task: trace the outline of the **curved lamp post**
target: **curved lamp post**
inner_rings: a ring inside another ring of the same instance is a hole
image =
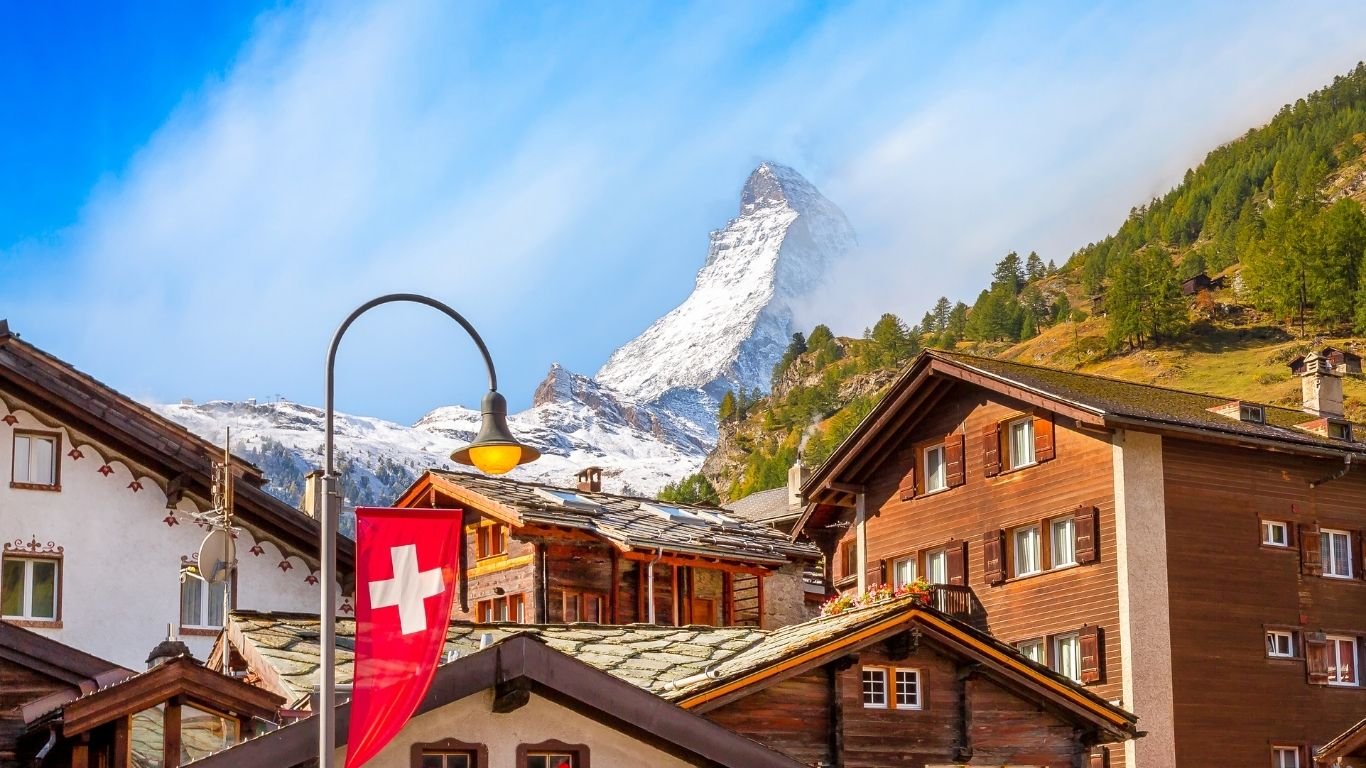
[[[334,335],[327,354],[325,378],[325,447],[320,552],[322,593],[320,623],[321,668],[319,718],[319,768],[333,768],[336,736],[335,697],[336,536],[338,531],[339,500],[334,463],[334,373],[336,356],[342,337],[358,316],[380,305],[399,302],[417,303],[439,310],[457,322],[474,341],[487,368],[489,387],[481,406],[481,427],[473,442],[451,454],[452,461],[475,467],[489,474],[501,474],[539,457],[539,451],[516,440],[508,429],[506,400],[497,390],[497,379],[492,359],[481,337],[466,319],[444,303],[419,294],[390,294],[370,300],[353,311],[340,325]]]

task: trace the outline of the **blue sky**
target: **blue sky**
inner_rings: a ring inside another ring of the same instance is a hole
[[[1200,157],[1365,58],[1366,5],[1339,3],[961,3],[461,4],[419,1],[383,3],[17,3],[0,6],[0,312],[27,338],[134,396],[163,400],[282,396],[320,403],[322,357],[331,332],[350,308],[381,291],[416,290],[444,299],[468,316],[487,338],[513,407],[523,407],[552,361],[592,374],[611,351],[687,296],[712,230],[734,215],[739,187],[755,163],[770,158],[798,168],[848,213],[862,243],[803,319],[855,334],[886,310],[915,321],[939,294],[970,299],[1002,252],[1033,249],[1061,263],[1074,248],[1112,231],[1131,207],[1170,187]],[[437,404],[477,404],[482,388],[478,358],[455,326],[422,308],[387,308],[357,324],[342,351],[338,403],[346,410],[410,422]]]

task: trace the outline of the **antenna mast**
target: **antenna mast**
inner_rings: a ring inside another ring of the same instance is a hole
[[[230,553],[224,565],[226,572],[224,583],[222,613],[224,630],[226,630],[227,618],[232,605],[233,573],[235,566],[235,548],[231,546],[234,510],[234,481],[230,448],[231,443],[230,428],[225,430],[225,440],[223,458],[221,464],[216,462],[213,489],[216,527],[223,532],[225,544],[224,551]],[[223,647],[222,672],[230,675],[230,654],[225,642]]]

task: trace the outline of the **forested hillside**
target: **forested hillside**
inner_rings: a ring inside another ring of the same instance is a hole
[[[722,405],[721,442],[698,475],[665,490],[665,497],[733,499],[782,484],[799,451],[810,466],[822,462],[876,402],[899,369],[924,346],[947,348],[1275,402],[1292,403],[1294,384],[1282,365],[1316,337],[1352,347],[1352,333],[1366,333],[1366,218],[1361,205],[1366,192],[1366,68],[1359,64],[1351,73],[1277,113],[1270,122],[1213,151],[1170,192],[1132,210],[1113,235],[1077,250],[1060,269],[1034,252],[1002,256],[972,304],[942,297],[911,326],[900,318],[920,314],[907,307],[885,315],[859,339],[835,338],[824,325],[794,337],[768,395],[734,393]],[[1211,288],[1182,296],[1181,280],[1202,273],[1217,279]],[[1348,382],[1349,400],[1359,387],[1366,396],[1366,384]]]

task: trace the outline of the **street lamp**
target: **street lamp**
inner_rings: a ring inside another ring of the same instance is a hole
[[[506,400],[497,390],[496,374],[491,357],[481,337],[465,318],[442,302],[418,294],[390,294],[370,300],[353,311],[340,325],[334,335],[327,354],[325,377],[325,445],[320,553],[321,573],[320,649],[321,661],[320,700],[317,714],[319,727],[319,768],[335,768],[334,752],[336,744],[335,692],[336,540],[339,516],[337,482],[334,466],[334,375],[336,355],[343,335],[358,317],[374,307],[395,302],[417,303],[439,310],[457,322],[475,342],[487,368],[489,390],[482,400],[480,429],[472,443],[452,453],[451,460],[475,467],[489,474],[501,474],[539,457],[539,451],[516,440],[508,429]]]

